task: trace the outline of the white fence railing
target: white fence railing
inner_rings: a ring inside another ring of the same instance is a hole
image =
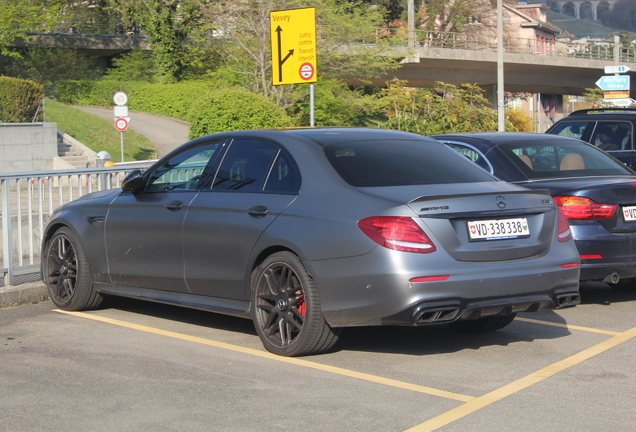
[[[19,173],[0,175],[0,207],[2,248],[1,252],[2,266],[0,270],[4,275],[4,286],[14,285],[14,271],[39,267],[40,246],[44,228],[54,210],[58,207],[91,192],[115,188],[119,187],[126,174],[137,168],[147,168],[149,164],[128,164],[109,168],[102,168],[44,171]]]
[[[615,61],[615,50],[618,49],[619,62],[636,63],[636,47],[617,47],[613,44],[604,42],[602,43],[562,42],[544,38],[531,39],[505,36],[503,42],[504,52],[509,53],[525,54],[611,61]],[[497,40],[495,36],[489,34],[463,33],[422,30],[416,29],[411,33],[416,47],[458,49],[477,51],[497,51]],[[375,41],[368,38],[361,40],[362,43],[378,43],[382,40],[386,40],[393,44],[408,46],[409,31],[405,29],[381,28],[375,31]]]

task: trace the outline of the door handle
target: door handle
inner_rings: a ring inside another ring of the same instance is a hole
[[[265,217],[268,213],[268,208],[263,206],[254,206],[247,209],[246,210],[246,211],[250,216],[258,218],[261,217]]]
[[[165,204],[165,206],[166,208],[171,211],[179,211],[183,206],[183,202],[179,201],[175,201]]]

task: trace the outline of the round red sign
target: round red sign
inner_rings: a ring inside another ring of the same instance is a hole
[[[302,79],[306,81],[311,79],[314,75],[314,68],[312,64],[310,63],[303,63],[300,67],[299,73],[301,78]]]
[[[115,120],[115,127],[117,130],[122,132],[126,130],[128,126],[128,121],[124,118],[119,118]]]

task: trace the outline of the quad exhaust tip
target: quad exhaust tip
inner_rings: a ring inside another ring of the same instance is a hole
[[[570,293],[568,294],[556,295],[557,304],[557,308],[563,308],[580,304],[581,298],[578,293]]]
[[[413,322],[416,324],[434,323],[441,322],[448,322],[454,319],[457,315],[459,311],[459,307],[447,307],[449,308],[444,308],[426,309],[416,310],[413,316]]]

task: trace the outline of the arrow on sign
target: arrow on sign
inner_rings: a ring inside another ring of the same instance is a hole
[[[279,82],[283,82],[283,75],[282,71],[283,71],[282,67],[285,62],[294,52],[294,50],[289,50],[288,54],[283,58],[281,60],[282,52],[282,39],[281,32],[283,31],[279,25],[276,30],[277,34],[278,57],[279,61],[278,60],[279,74]]]
[[[603,76],[595,83],[598,87],[604,91],[630,91],[630,75],[625,75],[623,76]]]
[[[629,71],[631,69],[627,66],[623,65],[618,65],[614,66],[605,66],[604,71],[606,74],[615,73],[625,73]]]

